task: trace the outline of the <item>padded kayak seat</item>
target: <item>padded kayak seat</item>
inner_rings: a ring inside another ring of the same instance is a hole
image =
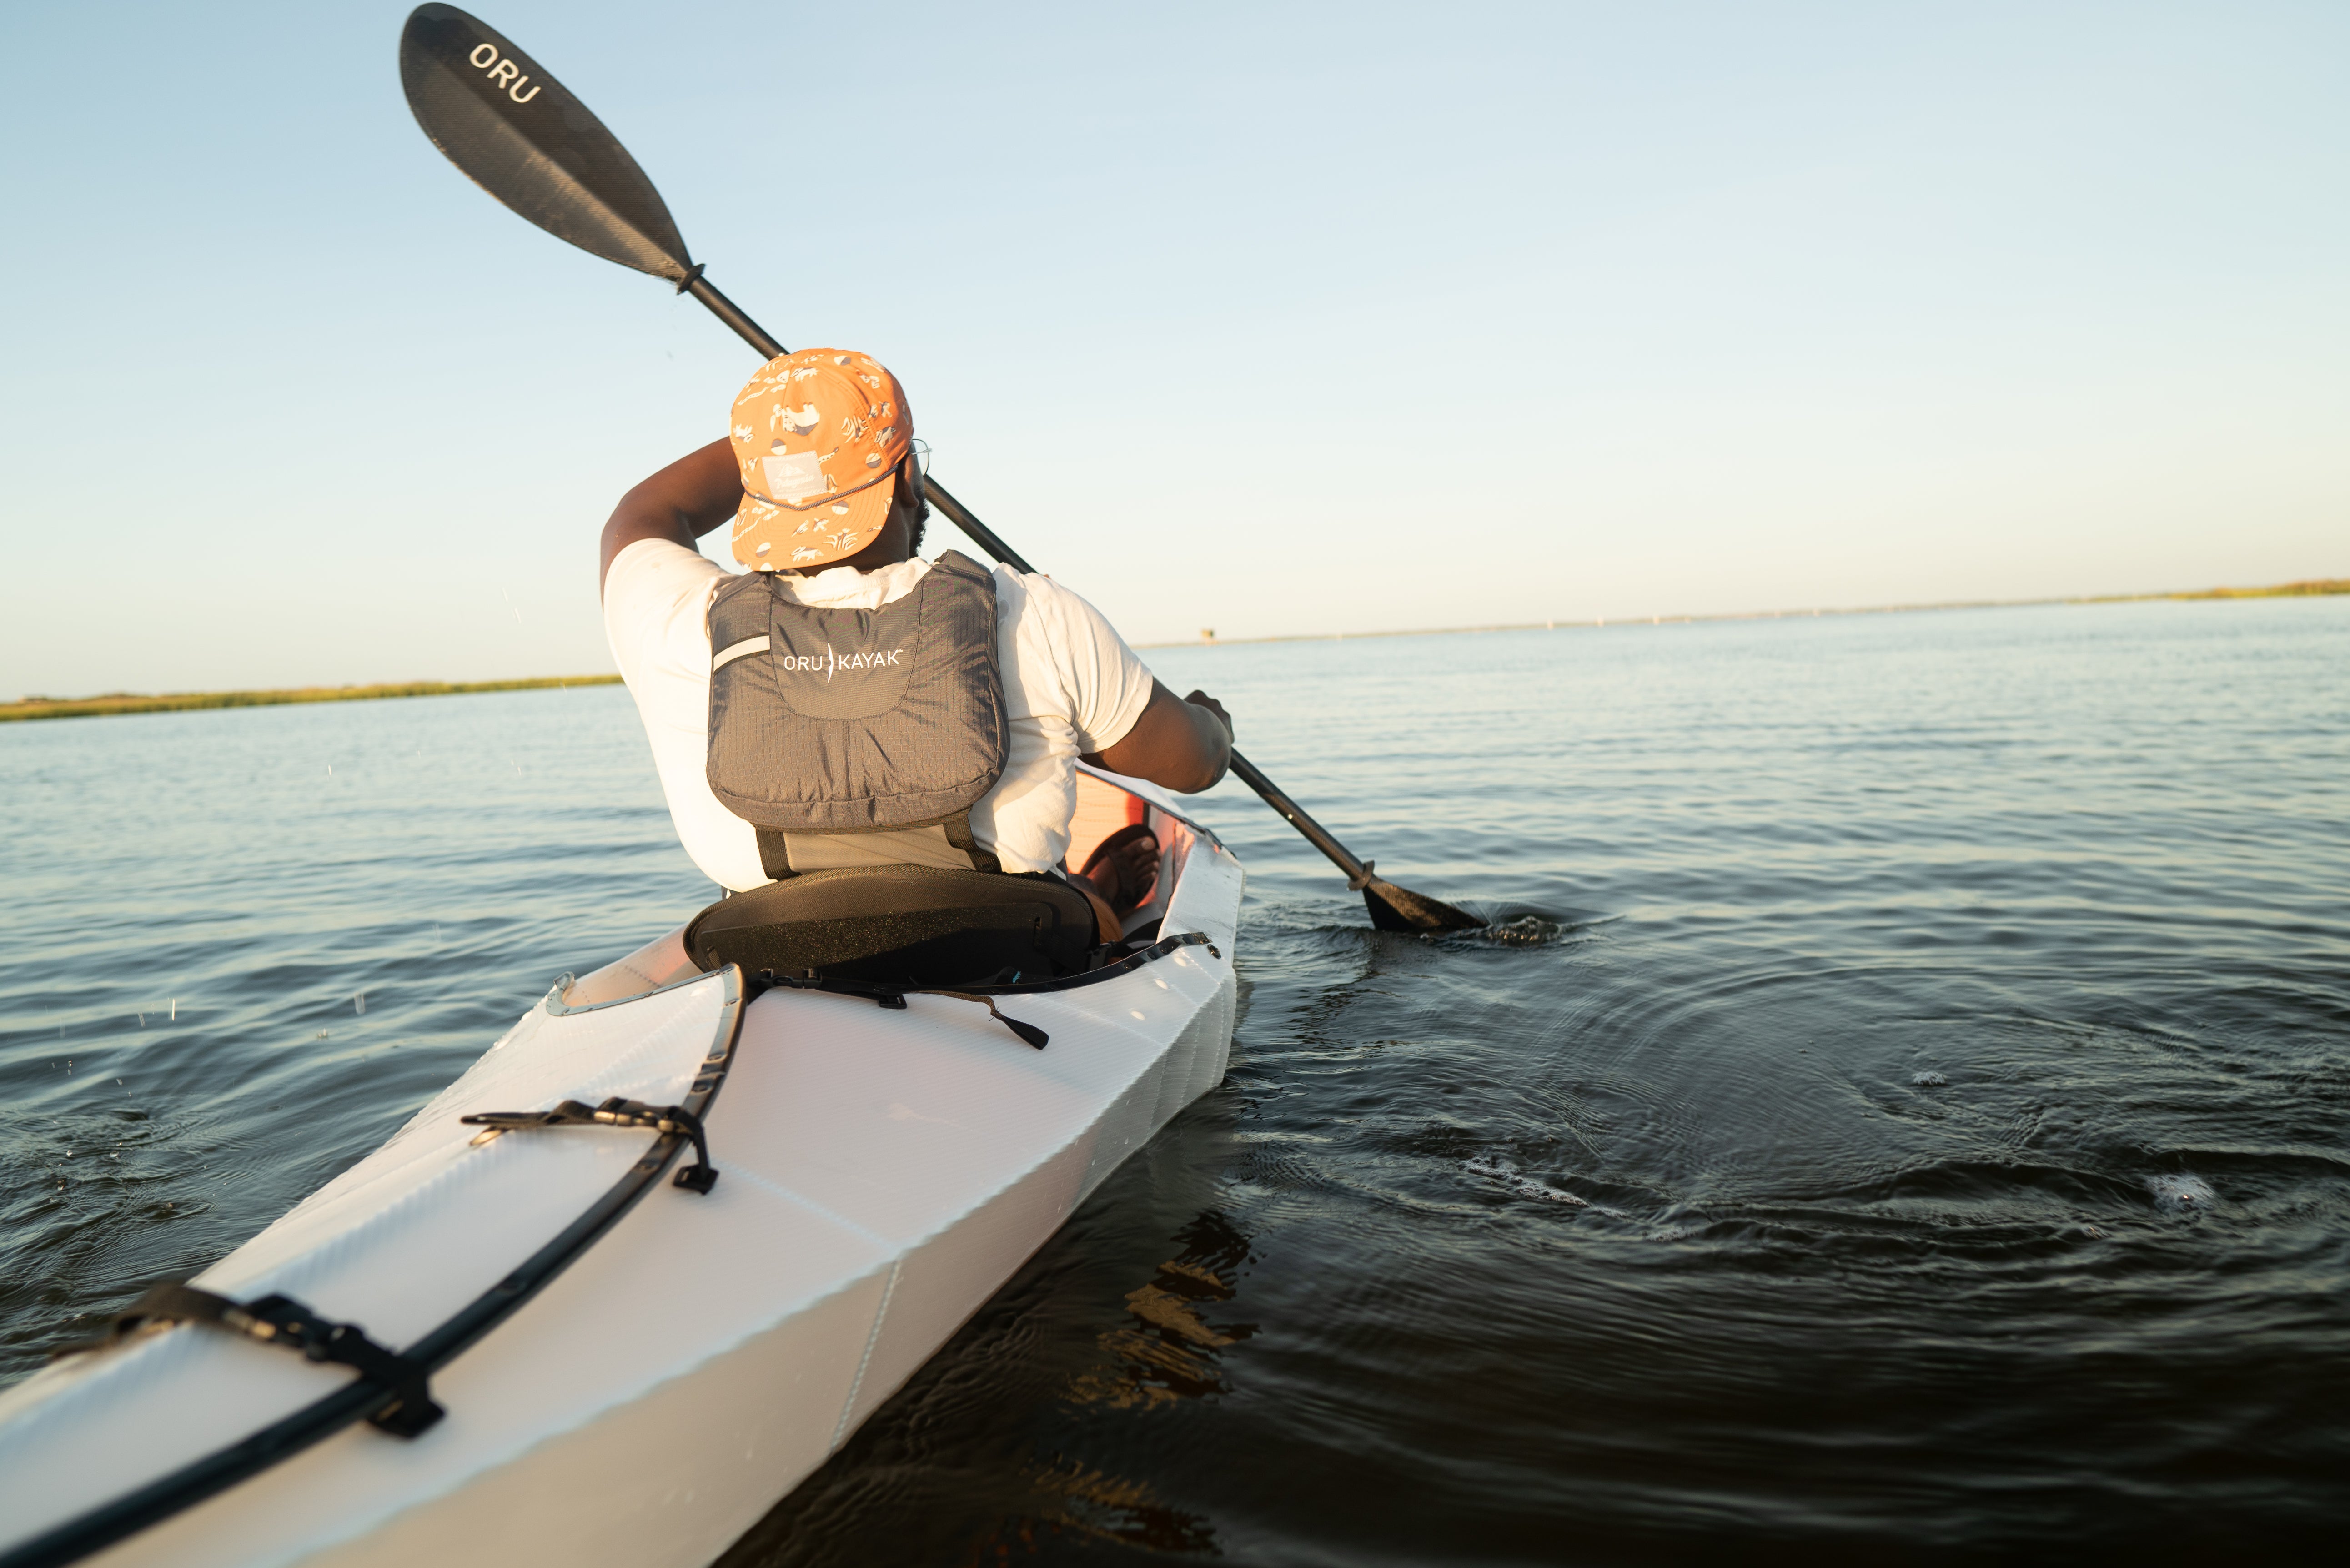
[[[735,962],[747,972],[807,973],[879,983],[934,987],[1044,980],[1087,971],[1096,944],[1096,914],[1084,895],[1053,877],[898,865],[811,871],[727,898],[703,909],[684,929],[685,950],[703,971]]]

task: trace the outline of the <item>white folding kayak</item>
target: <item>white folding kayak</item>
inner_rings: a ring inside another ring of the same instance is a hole
[[[1129,820],[1148,820],[1163,850],[1155,892],[1128,929],[1151,940],[1112,966],[1041,985],[877,997],[762,987],[732,967],[702,974],[674,933],[576,983],[567,978],[386,1144],[182,1288],[166,1287],[105,1346],[67,1356],[0,1397],[0,1568],[87,1561],[109,1567],[528,1563],[687,1568],[710,1562],[819,1464],[1055,1231],[1093,1188],[1225,1071],[1234,1015],[1233,947],[1243,876],[1232,856],[1148,784],[1088,774],[1081,846]],[[1048,1039],[1035,1049],[997,1014]]]

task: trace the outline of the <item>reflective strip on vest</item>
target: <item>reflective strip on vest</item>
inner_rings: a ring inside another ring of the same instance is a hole
[[[770,649],[771,638],[763,635],[743,639],[731,645],[714,656],[712,666],[712,673],[734,659],[753,654],[765,652]]]

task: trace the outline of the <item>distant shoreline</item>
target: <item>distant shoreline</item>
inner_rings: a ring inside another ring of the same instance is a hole
[[[1862,607],[1842,607],[1702,614],[1631,616],[1377,631],[1283,635],[1225,639],[1206,636],[1197,639],[1133,645],[1139,649],[1237,646],[1274,643],[1533,630],[1635,626],[1918,612],[1979,608],[2350,595],[2350,578],[2307,580],[2261,587],[2222,587],[2189,591],[2005,600],[1975,600]]]
[[[150,695],[114,693],[81,699],[29,698],[0,705],[0,722],[7,722],[320,702],[376,700],[618,684],[621,678],[616,674],[593,675],[456,683],[433,681]]]
[[[30,697],[0,705],[0,722],[65,718],[612,685],[621,682],[618,674],[590,675],[455,683],[431,681],[348,686],[161,694],[112,693],[80,699]],[[2094,604],[2350,595],[2350,578],[2308,580],[2262,587],[2221,587],[2192,591],[1998,601],[1991,600],[1727,613],[1614,618],[1616,626],[1651,625],[2074,604]],[[1362,632],[1304,634],[1138,644],[1139,649],[1166,649],[1565,628],[1600,628],[1611,624],[1607,617],[1583,619]]]

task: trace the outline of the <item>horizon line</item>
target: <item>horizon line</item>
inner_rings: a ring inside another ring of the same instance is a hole
[[[1132,644],[1135,650],[1232,646],[1313,640],[1336,640],[1549,629],[1602,629],[1610,625],[1631,626],[1927,612],[1979,608],[2350,595],[2350,578],[2313,578],[2264,587],[2212,588],[2126,594],[2065,596],[2017,599],[1973,599],[1868,606],[1820,607],[1789,609],[1589,618],[1449,627],[1217,638],[1210,629],[1200,639]]]
[[[619,684],[623,680],[616,671],[591,674],[458,682],[427,680],[150,694],[117,691],[77,699],[26,695],[0,705],[0,722],[477,693]],[[2314,578],[2260,587],[2222,587],[2152,593],[1944,601],[1924,603],[1612,618],[1618,627],[1880,614],[1898,614],[1977,608],[2350,595],[2350,578]],[[1132,644],[1137,650],[1155,649],[1555,629],[1605,629],[1611,618],[1598,618],[1455,627],[1217,639],[1211,632],[1200,639]]]

